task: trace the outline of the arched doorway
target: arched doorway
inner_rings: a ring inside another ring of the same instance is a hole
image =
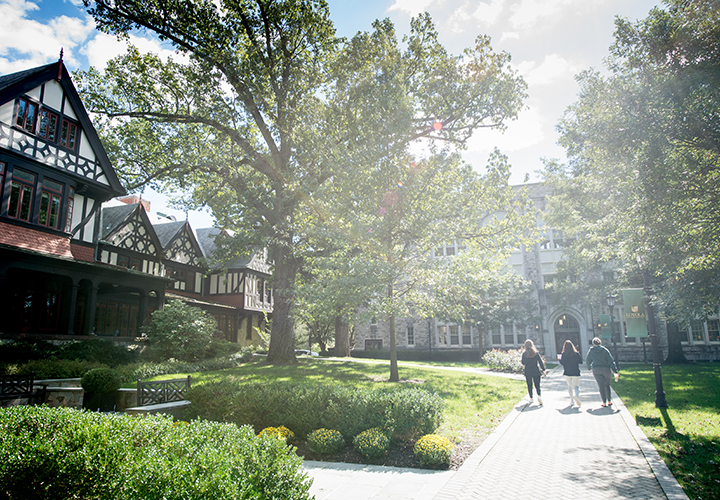
[[[580,344],[580,326],[577,320],[573,316],[566,314],[561,314],[555,321],[554,326],[554,330],[556,349],[556,351],[559,355],[562,351],[563,345],[566,340],[571,340],[582,354],[582,347]]]

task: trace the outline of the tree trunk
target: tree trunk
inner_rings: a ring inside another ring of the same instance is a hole
[[[349,325],[347,320],[342,315],[338,314],[335,319],[335,356],[342,357],[350,357],[349,329]]]
[[[667,324],[667,328],[668,354],[664,364],[684,364],[688,363],[683,350],[677,325],[673,324]]]
[[[294,320],[291,309],[295,298],[295,282],[298,266],[297,260],[291,247],[280,244],[274,248],[272,253],[274,257],[275,267],[274,271],[273,294],[274,300],[270,338],[270,342],[267,359],[268,363],[279,364],[292,364],[297,363],[295,352],[295,343]]]
[[[389,319],[390,351],[390,382],[399,382],[399,375],[397,359],[396,339],[395,326],[395,317],[393,313]]]

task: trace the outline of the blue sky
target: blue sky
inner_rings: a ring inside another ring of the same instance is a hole
[[[521,183],[527,173],[533,181],[538,179],[536,172],[542,168],[541,158],[563,158],[563,151],[557,144],[555,125],[568,105],[574,102],[578,89],[573,76],[590,67],[600,69],[612,40],[615,15],[633,19],[643,19],[653,7],[661,4],[658,0],[329,0],[331,14],[340,35],[350,37],[358,31],[370,31],[372,20],[388,17],[394,22],[398,33],[406,33],[411,17],[428,10],[435,22],[442,42],[450,52],[457,54],[471,45],[479,34],[491,35],[493,49],[511,53],[513,66],[522,74],[529,86],[525,109],[504,134],[481,130],[469,142],[464,158],[480,170],[485,163],[488,153],[496,146],[509,157],[512,168],[511,183]],[[0,74],[7,74],[58,60],[60,48],[64,48],[64,59],[69,69],[86,69],[90,64],[102,68],[108,59],[125,51],[124,45],[94,29],[94,21],[83,10],[81,0],[0,0],[0,18],[4,24],[0,32]],[[132,40],[142,51],[170,52],[153,38],[140,35]],[[166,199],[149,192],[145,197],[153,200],[153,210],[161,210]],[[190,214],[191,224],[208,225],[209,218],[201,214]]]

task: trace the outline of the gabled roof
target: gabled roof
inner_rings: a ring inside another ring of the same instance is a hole
[[[153,224],[153,227],[164,250],[180,233],[181,233],[186,223],[185,221],[178,221],[176,222],[162,222]]]
[[[121,234],[126,227],[135,221],[139,221],[140,225],[145,228],[144,234],[140,234],[134,229],[128,229],[132,234],[128,235],[137,240],[144,240],[143,249],[139,250],[142,253],[148,253],[149,244],[152,244],[156,249],[155,257],[163,258],[163,248],[161,243],[142,204],[123,204],[115,206],[102,207],[101,224],[101,241],[108,242],[110,245],[114,236]]]
[[[204,256],[201,248],[188,221],[180,221],[178,222],[157,222],[153,223],[153,227],[157,235],[168,260],[176,262],[181,262],[173,258],[179,252],[187,257],[189,261],[189,265],[199,266],[203,266],[202,260]],[[187,252],[190,252],[195,255],[188,255]]]
[[[59,82],[85,134],[108,181],[110,192],[108,198],[124,195],[126,191],[121,184],[102,144],[72,81],[70,75],[61,60],[57,62],[7,75],[0,76],[0,105],[12,100],[18,96],[28,92],[46,82],[60,78]],[[97,187],[107,190],[107,186],[97,183]]]
[[[249,269],[264,273],[269,273],[269,267],[267,263],[263,261],[258,252],[254,252],[245,257],[237,257],[225,262],[219,261],[216,254],[217,244],[216,246],[215,238],[225,231],[214,227],[212,228],[204,228],[196,230],[197,237],[206,259],[212,263],[211,267],[214,269]]]

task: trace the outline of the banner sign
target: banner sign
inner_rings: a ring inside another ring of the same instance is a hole
[[[600,314],[601,337],[604,338],[611,338],[611,332],[610,319],[611,319],[609,314]]]
[[[622,290],[624,311],[626,327],[626,337],[647,337],[648,333],[646,320],[645,309],[644,294],[643,289],[628,289]]]

